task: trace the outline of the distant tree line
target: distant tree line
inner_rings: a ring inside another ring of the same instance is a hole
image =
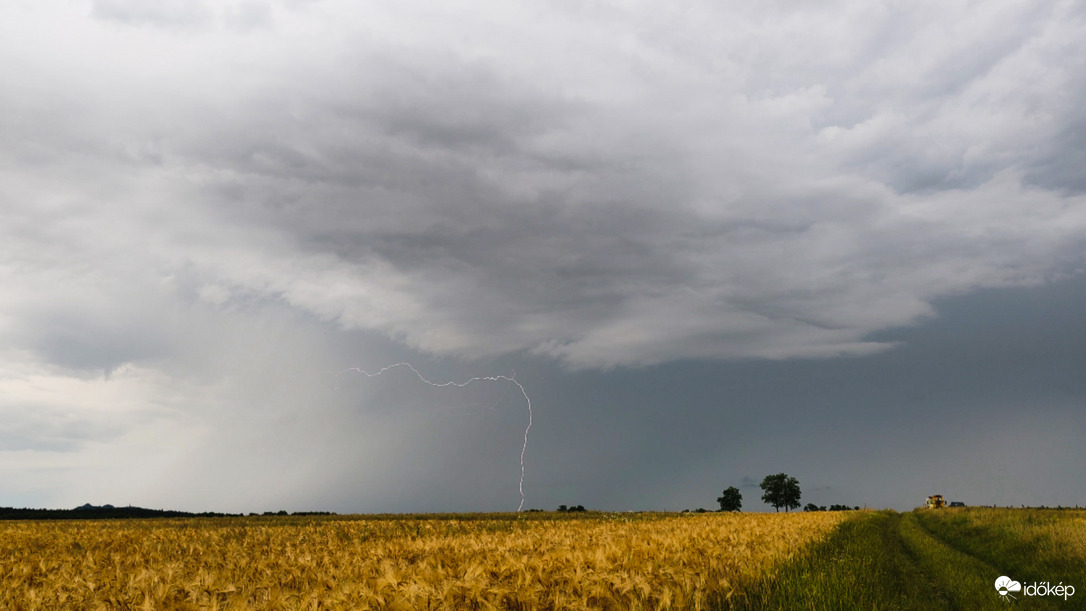
[[[809,503],[802,509],[806,512],[823,511],[844,511],[859,510],[859,506],[852,507],[845,505],[840,505],[836,504],[830,505],[828,510],[826,506],[818,506],[813,503]]]
[[[583,505],[578,505],[569,507],[563,504],[558,507],[557,510],[559,512],[583,512],[587,511]]]
[[[47,509],[0,507],[0,520],[46,520],[69,519],[122,519],[145,518],[180,518],[203,517],[213,518],[228,517],[240,517],[245,514],[235,514],[215,512],[201,512],[197,513],[171,510],[151,509],[131,506],[118,507],[108,504],[100,506],[87,504],[71,509]],[[333,512],[295,512],[291,514],[283,510],[276,512],[264,512],[264,515],[275,515],[314,516],[337,515]],[[250,516],[259,515],[250,512]]]
[[[111,505],[95,506],[86,504],[73,509],[44,509],[0,507],[0,520],[76,519],[119,519],[142,518],[222,517],[229,517],[239,515],[214,512],[205,512],[197,513],[136,507],[115,507]]]
[[[275,512],[270,511],[266,511],[260,514],[254,512],[247,514],[250,516],[317,516],[333,516],[338,514],[334,512],[322,511],[302,511],[290,513],[284,510],[280,510]]]
[[[763,492],[762,501],[772,506],[778,511],[783,507],[787,511],[800,507],[801,490],[797,479],[784,473],[765,476],[760,486]],[[720,511],[740,511],[742,506],[742,492],[734,486],[729,486],[717,500],[720,506]],[[804,507],[804,511],[827,511],[826,507],[809,503]],[[854,508],[843,505],[831,505],[828,511],[859,510],[858,506]]]
[[[774,507],[777,512],[782,507],[787,511],[800,507],[801,491],[798,482],[795,478],[783,473],[766,476],[759,487],[763,490],[762,501]],[[740,511],[742,504],[742,495],[740,490],[733,485],[723,491],[723,495],[717,499],[720,506],[720,511]]]

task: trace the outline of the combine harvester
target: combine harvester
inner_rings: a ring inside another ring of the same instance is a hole
[[[926,503],[926,507],[930,509],[939,509],[944,508],[948,505],[941,494],[936,494],[928,497]]]

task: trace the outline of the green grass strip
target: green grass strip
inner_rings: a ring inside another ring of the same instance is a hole
[[[1023,583],[1047,581],[1054,585],[1058,583],[1069,583],[1086,592],[1086,512],[1027,509],[968,508],[943,512],[919,512],[916,518],[925,529],[949,545],[979,558],[998,569],[1001,575],[1008,575]]]
[[[949,512],[924,510],[902,514],[891,511],[863,512],[843,522],[831,536],[811,547],[804,555],[741,585],[731,599],[715,601],[715,608],[725,610],[853,610],[970,610],[1057,609],[1064,611],[1086,608],[1086,586],[1069,599],[1016,594],[1016,600],[1003,600],[993,586],[997,577],[1007,574],[1024,585],[1038,575],[1055,585],[1063,575],[1075,573],[1067,583],[1086,585],[1086,576],[1077,571],[1082,566],[1077,516],[1041,517],[1061,522],[1040,532],[1030,526],[1041,518],[1023,513],[969,516],[967,521]],[[1045,577],[1059,567],[1055,579]],[[1054,538],[1048,531],[1061,533]]]
[[[947,608],[947,601],[940,591],[930,586],[929,579],[912,560],[899,533],[900,514],[892,511],[863,512],[842,523],[828,539],[816,544],[802,557],[791,562],[775,572],[766,573],[758,582],[742,585],[743,594],[737,594],[727,601],[719,601],[716,608],[730,610],[760,609],[773,610],[923,610]]]
[[[934,536],[921,526],[915,513],[904,514],[900,522],[900,533],[906,549],[920,568],[930,579],[933,587],[939,590],[948,600],[947,609],[992,609],[1005,602],[998,595],[994,587],[995,579],[1001,575],[998,569],[976,557],[954,548]]]
[[[1055,595],[1030,595],[1025,591],[1013,594],[1017,608],[1073,610],[1086,608],[1086,560],[1077,542],[1083,540],[1085,524],[1077,514],[1043,510],[978,508],[961,511],[919,511],[907,516],[909,522],[922,530],[940,545],[954,552],[944,552],[944,558],[968,558],[976,571],[979,566],[987,567],[987,573],[976,575],[969,587],[978,592],[994,586],[994,578],[1005,575],[1019,582],[1025,588],[1031,584],[1073,585],[1076,594],[1065,599]],[[974,606],[969,602],[959,602],[958,608],[1009,608],[1005,605]],[[960,571],[957,577],[943,577],[943,582],[968,579],[967,571]],[[973,601],[972,597],[951,593],[955,601]]]

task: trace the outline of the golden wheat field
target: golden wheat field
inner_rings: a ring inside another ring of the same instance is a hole
[[[10,522],[0,524],[0,609],[702,609],[713,599],[736,593],[744,581],[767,572],[828,533],[846,516],[842,512],[781,514],[597,514],[570,521],[548,515],[355,518],[249,518]]]

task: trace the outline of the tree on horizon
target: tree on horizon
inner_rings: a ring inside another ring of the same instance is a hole
[[[717,499],[720,506],[720,511],[740,511],[742,504],[742,495],[739,489],[734,486],[731,486],[723,491],[723,495]]]
[[[784,473],[766,476],[760,486],[763,491],[762,500],[773,507],[779,512],[779,508],[784,507],[787,513],[790,509],[800,507],[801,492],[797,479]]]

